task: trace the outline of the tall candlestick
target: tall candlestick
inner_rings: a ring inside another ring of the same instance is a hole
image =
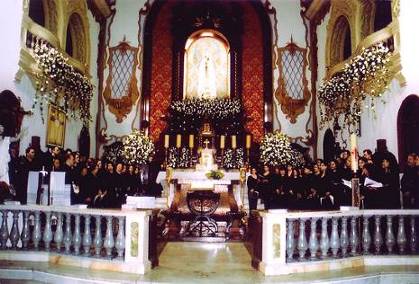
[[[181,135],[179,134],[177,134],[176,139],[176,148],[180,148],[181,146]]]
[[[164,148],[167,148],[165,149],[169,148],[169,143],[170,137],[167,133],[164,137]]]
[[[236,149],[237,147],[236,135],[232,135],[231,138],[231,147],[232,149]]]
[[[189,136],[189,148],[194,148],[194,136],[195,135],[191,134]]]
[[[251,138],[252,138],[250,134],[247,134],[246,137],[246,149],[250,149],[251,147]]]
[[[224,149],[225,147],[225,137],[226,136],[222,135],[220,137],[220,149]]]
[[[352,133],[350,137],[350,141],[351,149],[350,154],[351,152],[351,168],[353,172],[356,172],[358,169],[357,149],[357,147],[356,134]]]

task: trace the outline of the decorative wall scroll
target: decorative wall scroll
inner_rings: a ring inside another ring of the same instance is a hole
[[[65,112],[64,112],[54,105],[51,104],[49,105],[48,114],[47,136],[46,143],[48,145],[55,146],[64,147],[65,134],[66,120],[66,116]]]
[[[109,108],[109,111],[115,115],[117,123],[121,123],[124,119],[131,111],[136,102],[139,97],[139,92],[137,86],[137,80],[135,74],[138,63],[137,52],[138,54],[138,48],[130,46],[124,39],[120,44],[109,49],[109,56],[108,60],[109,72],[106,83],[106,87],[103,94],[104,99]]]
[[[279,86],[275,93],[275,95],[281,105],[281,109],[288,119],[290,119],[291,123],[295,123],[299,114],[303,113],[310,97],[310,92],[308,88],[308,82],[305,74],[307,66],[307,49],[299,47],[293,42],[291,37],[291,42],[282,48],[278,48],[278,53],[277,64],[279,68],[279,80],[278,84]]]

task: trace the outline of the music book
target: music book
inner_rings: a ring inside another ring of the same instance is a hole
[[[367,186],[375,188],[383,187],[383,184],[374,180],[371,179],[367,177],[365,179],[364,186]]]
[[[343,179],[342,178],[342,183],[346,186],[351,188],[351,181],[350,181]]]

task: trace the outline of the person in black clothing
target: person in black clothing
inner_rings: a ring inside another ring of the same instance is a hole
[[[273,176],[273,184],[274,188],[273,195],[272,206],[270,206],[274,209],[283,209],[287,208],[287,201],[285,192],[284,187],[286,179],[287,179],[286,174],[286,169],[283,167],[276,167]]]
[[[270,171],[270,169],[268,165],[264,165],[263,168],[263,174],[259,176],[260,182],[260,196],[264,203],[264,206],[265,210],[271,209],[270,208],[273,188],[272,179],[272,175]]]
[[[414,208],[415,202],[415,198],[419,191],[418,184],[418,171],[419,167],[416,164],[417,155],[414,152],[408,155],[407,161],[407,165],[401,180],[401,190],[403,194],[403,208]]]
[[[400,174],[399,173],[399,167],[395,155],[388,151],[386,144],[386,140],[384,139],[378,139],[377,142],[377,147],[376,151],[373,156],[373,162],[381,171],[383,159],[384,160],[385,158],[389,163],[390,170],[394,173]]]
[[[327,210],[332,210],[336,208],[336,198],[333,191],[333,187],[327,174],[327,165],[323,162],[322,161],[320,168],[320,178],[318,182],[318,185],[320,189],[319,193],[320,197],[321,205],[322,209]]]
[[[125,176],[126,176],[126,181],[127,186],[126,188],[128,197],[129,196],[133,196],[138,194],[139,190],[139,181],[136,175],[135,174],[135,168],[132,164],[128,167],[128,171]]]
[[[78,203],[79,201],[79,197],[80,189],[78,185],[77,174],[75,173],[73,168],[74,164],[74,155],[71,153],[65,155],[65,162],[61,170],[65,172],[65,184],[69,184],[70,186],[70,201],[72,205]]]
[[[256,168],[252,167],[251,170],[250,174],[247,180],[248,195],[249,207],[249,211],[258,209],[257,208],[257,204],[259,196],[259,181],[257,172]]]
[[[25,157],[20,157],[18,167],[16,185],[17,185],[16,192],[16,199],[22,204],[27,204],[27,193],[28,181],[29,171],[38,171],[39,169],[35,161],[36,154],[35,153],[35,149],[32,147],[28,147],[25,152]]]
[[[122,204],[126,203],[127,183],[126,177],[123,172],[123,163],[120,162],[116,164],[115,173],[113,177],[114,179],[114,187],[113,196],[116,198],[114,199],[115,203],[114,206],[117,208],[121,208]]]
[[[398,171],[390,166],[391,162],[386,157],[382,161],[382,169],[379,180],[384,186],[380,189],[381,191],[382,202],[380,202],[381,206],[381,209],[400,209],[400,189],[399,176]]]

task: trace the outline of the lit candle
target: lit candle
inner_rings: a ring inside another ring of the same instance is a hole
[[[231,138],[231,147],[232,149],[236,149],[237,146],[236,135],[232,135]]]
[[[170,137],[167,133],[164,137],[164,148],[167,148],[165,149],[169,148],[169,143]]]
[[[191,134],[189,136],[189,148],[193,148],[194,146],[194,136],[195,135]]]
[[[356,172],[358,169],[357,152],[357,147],[356,134],[352,133],[354,134],[351,134],[350,138],[351,152],[350,150],[351,156],[351,168],[353,172]]]
[[[179,134],[177,134],[176,139],[176,148],[180,148],[181,146],[181,135]]]
[[[225,147],[225,137],[226,136],[222,135],[220,137],[220,149],[224,149]]]
[[[250,149],[251,147],[251,138],[252,138],[250,134],[247,134],[246,137],[246,149]]]

